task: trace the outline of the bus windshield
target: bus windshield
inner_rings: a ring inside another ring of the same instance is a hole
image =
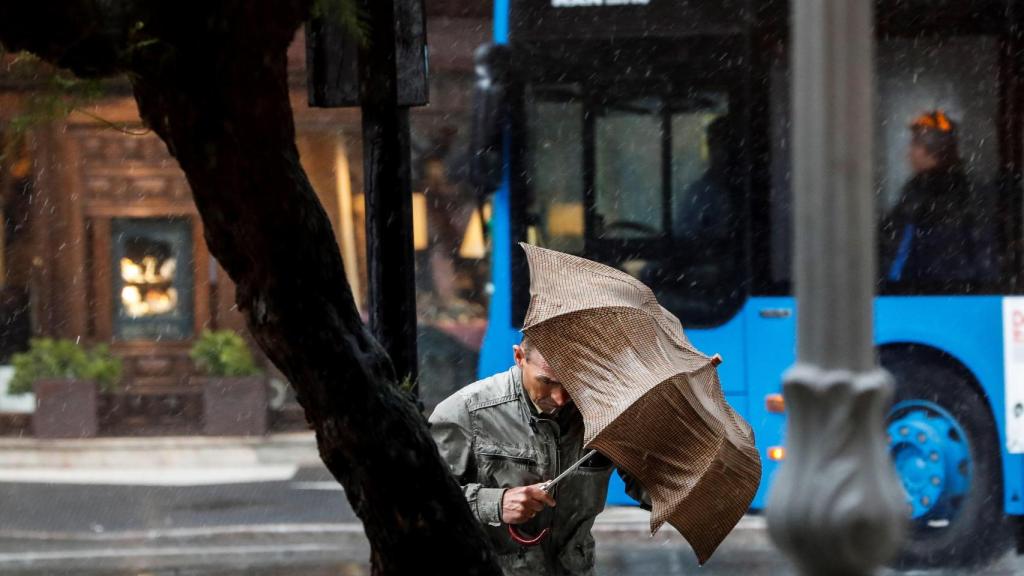
[[[648,87],[644,90],[615,90],[581,84],[531,86],[526,93],[528,216],[527,241],[591,258],[619,267],[652,287],[661,303],[690,324],[707,325],[728,317],[739,297],[744,182],[737,161],[736,121],[730,114],[730,95],[725,89],[675,90],[669,85]]]

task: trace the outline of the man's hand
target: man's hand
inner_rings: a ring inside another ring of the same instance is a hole
[[[502,521],[507,524],[519,524],[529,521],[546,506],[554,507],[556,502],[542,487],[544,483],[508,489],[504,492],[502,500]]]

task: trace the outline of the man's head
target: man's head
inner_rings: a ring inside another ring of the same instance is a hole
[[[914,173],[921,173],[939,167],[947,167],[959,162],[958,139],[956,125],[942,110],[935,110],[921,115],[909,126],[911,134],[911,141],[908,153],[908,160]]]
[[[723,172],[732,168],[735,142],[736,138],[729,118],[723,115],[718,117],[707,126],[706,133],[706,138],[708,149],[708,155],[709,169],[718,172]]]
[[[524,337],[522,341],[518,346],[514,346],[514,358],[517,365],[522,370],[523,383],[527,393],[539,412],[550,415],[556,412],[571,401],[568,393],[564,388],[542,355],[530,345],[529,341]]]

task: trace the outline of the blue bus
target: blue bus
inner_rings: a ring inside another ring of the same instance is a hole
[[[764,463],[764,479],[752,508],[762,509],[777,468],[785,458],[783,373],[795,360],[795,303],[791,294],[790,85],[787,1],[767,0],[495,0],[494,43],[478,51],[471,172],[491,207],[492,283],[489,326],[480,357],[481,376],[507,368],[528,301],[528,272],[517,242],[524,241],[594,259],[621,268],[651,286],[661,303],[680,318],[690,339],[704,352],[722,354],[721,381],[729,401],[753,426]],[[905,490],[912,530],[900,562],[916,565],[969,565],[1006,552],[1019,534],[1024,507],[1024,310],[1022,204],[1024,6],[1013,0],[876,1],[876,117],[862,119],[875,125],[879,220],[898,205],[914,169],[908,159],[912,123],[921,117],[956,125],[956,145],[969,189],[965,211],[972,215],[967,236],[945,239],[965,266],[945,265],[914,276],[880,272],[875,306],[877,347],[881,363],[894,375],[899,388],[887,422],[891,453]],[[620,484],[613,483],[609,503],[629,504]]]

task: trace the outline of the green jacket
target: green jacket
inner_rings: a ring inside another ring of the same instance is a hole
[[[520,369],[515,366],[509,370],[474,383],[460,390],[437,406],[430,418],[432,435],[452,472],[462,486],[470,507],[482,524],[507,576],[531,575],[544,576],[590,575],[594,573],[594,540],[590,533],[595,517],[603,510],[612,467],[611,462],[599,456],[590,460],[603,460],[581,468],[554,487],[552,495],[558,504],[517,527],[528,535],[536,535],[545,527],[552,528],[549,537],[539,546],[523,547],[513,541],[501,521],[501,500],[505,489],[537,483],[551,479],[582,456],[583,423],[579,411],[571,403],[554,417],[540,416],[526,395]]]

